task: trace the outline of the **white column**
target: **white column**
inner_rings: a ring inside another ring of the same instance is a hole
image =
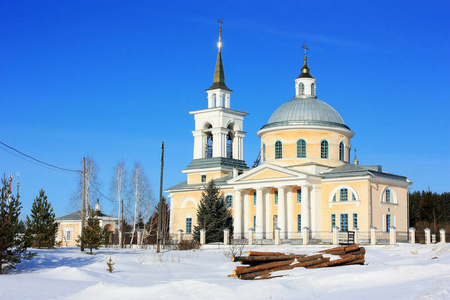
[[[395,245],[396,243],[396,227],[392,226],[389,229],[390,245]]]
[[[284,187],[279,187],[277,188],[278,192],[278,226],[281,230],[281,239],[285,238],[287,230],[286,225],[286,207],[285,198],[284,191],[285,193]]]
[[[271,208],[272,208],[270,189],[265,189],[263,192],[264,198],[265,214],[264,229],[265,235],[266,233],[265,238],[270,239],[272,239],[273,234],[271,230],[271,224],[273,223],[273,219],[271,213],[272,212]]]
[[[206,230],[204,229],[200,229],[200,244],[204,245],[206,240]]]
[[[426,244],[431,244],[431,229],[427,228],[425,230],[424,228],[425,234],[425,240]]]
[[[371,243],[372,245],[376,245],[377,244],[376,233],[377,228],[373,226],[373,227],[370,228],[371,238]]]
[[[194,154],[193,158],[195,159],[199,159],[203,158],[204,147],[203,134],[202,130],[194,130],[196,131],[192,131],[192,133],[194,137]]]
[[[275,245],[280,245],[280,231],[281,231],[279,227],[278,227],[274,229],[275,233]]]
[[[262,238],[263,228],[263,216],[264,218],[263,211],[263,193],[262,189],[257,189],[256,192],[256,226],[255,230],[256,232],[256,236],[257,240]]]
[[[303,186],[301,187],[302,191],[302,204],[301,208],[302,220],[302,227],[306,227],[310,228],[311,224],[310,223],[309,206],[310,208],[309,188],[308,186]]]
[[[446,231],[445,229],[441,229],[439,230],[440,234],[440,241],[441,243],[445,243],[446,242],[445,235]]]
[[[312,187],[310,201],[310,227],[311,231],[319,231],[321,227],[321,221],[320,223],[321,217],[322,208],[321,201],[321,189],[320,185],[313,185]]]
[[[286,199],[287,205],[287,227],[286,229],[288,233],[287,234],[287,238],[292,238],[292,234],[294,230],[293,226],[292,228],[293,220],[293,200],[294,202],[293,195],[293,189],[291,186],[287,191],[287,195]]]
[[[244,216],[243,220],[244,224],[243,227],[245,231],[245,228],[253,227],[250,224],[249,217],[250,219],[250,204],[249,197],[248,193],[245,193],[243,198],[244,200],[244,213],[243,211]],[[245,232],[245,237],[248,237],[248,231]]]
[[[242,202],[241,191],[239,190],[235,190],[234,213],[234,238],[237,239],[241,239],[242,237]]]

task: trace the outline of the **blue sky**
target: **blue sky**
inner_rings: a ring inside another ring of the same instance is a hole
[[[414,182],[413,190],[449,191],[450,145],[449,97],[450,5],[448,1],[392,1],[385,1],[271,1],[112,1],[0,1],[0,102],[3,108],[0,141],[42,161],[70,169],[81,169],[82,156],[92,156],[100,168],[100,190],[108,196],[114,167],[122,159],[129,170],[135,161],[141,162],[150,180],[156,199],[159,190],[160,144],[165,141],[165,189],[186,179],[183,170],[192,160],[194,119],[188,112],[208,107],[205,89],[211,85],[217,52],[218,18],[223,19],[222,52],[227,85],[232,89],[231,108],[250,113],[244,121],[244,156],[250,167],[259,152],[259,138],[255,135],[278,106],[294,98],[294,82],[302,66],[302,44],[308,43],[308,64],[317,81],[317,97],[333,106],[356,134],[352,141],[361,164],[380,164],[386,172],[407,176]],[[41,167],[0,146],[0,171],[5,174],[20,172],[23,215],[28,214],[39,189],[44,189],[58,216],[68,213],[69,200],[77,186],[78,179],[75,174]],[[106,213],[112,213],[112,204],[101,198]]]

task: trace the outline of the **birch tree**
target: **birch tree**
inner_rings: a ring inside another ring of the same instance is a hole
[[[118,230],[119,242],[120,247],[122,247],[122,241],[123,237],[122,236],[123,226],[122,222],[123,218],[123,210],[122,212],[123,204],[123,197],[126,193],[126,171],[124,167],[124,161],[119,162],[114,170],[114,174],[112,180],[112,184],[111,189],[115,202],[118,206],[118,210],[119,228]]]
[[[151,189],[150,184],[148,180],[140,163],[135,162],[133,169],[131,173],[131,185],[129,206],[133,216],[132,223],[132,235],[130,245],[132,244],[136,231],[136,225],[138,221],[138,215],[140,214],[145,221],[149,217],[151,209],[153,206],[154,201],[151,194]],[[142,242],[145,234],[141,234],[137,244],[142,244]]]
[[[91,157],[86,157],[85,164],[85,174],[86,178],[85,193],[86,196],[85,201],[85,213],[86,219],[89,215],[90,207],[94,207],[99,194],[95,188],[95,187],[99,188],[98,172],[99,174],[99,167]],[[83,180],[81,172],[80,177],[77,189],[73,194],[71,201],[71,208],[77,211],[82,209],[82,182]]]

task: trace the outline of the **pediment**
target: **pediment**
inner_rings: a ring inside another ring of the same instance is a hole
[[[303,173],[282,167],[274,165],[268,164],[264,164],[228,181],[229,184],[242,183],[253,181],[257,181],[275,179],[305,179],[307,175]]]

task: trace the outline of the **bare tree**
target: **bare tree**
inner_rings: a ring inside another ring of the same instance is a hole
[[[118,230],[119,242],[120,247],[122,247],[122,231],[123,210],[122,212],[123,204],[123,197],[126,193],[126,171],[124,167],[124,161],[119,162],[114,170],[114,174],[112,178],[111,192],[113,195],[113,199],[115,199],[115,203],[118,207],[118,212],[119,226]]]
[[[144,220],[148,219],[151,210],[153,206],[154,201],[152,197],[151,192],[150,184],[146,176],[142,167],[139,163],[135,162],[134,167],[131,174],[131,185],[129,203],[129,207],[132,212],[133,217],[132,224],[133,224],[132,235],[130,244],[133,242],[136,231],[136,225],[138,221],[139,214],[142,218]],[[141,234],[139,239],[138,244],[142,244],[142,242],[145,234]]]
[[[91,157],[87,157],[85,162],[86,182],[85,191],[86,195],[85,202],[85,217],[89,216],[90,207],[94,207],[99,194],[98,195],[97,189],[99,188],[99,184],[98,177],[99,167]],[[81,212],[82,206],[82,175],[80,172],[80,177],[78,185],[76,190],[73,194],[71,198],[71,209],[80,210]]]

